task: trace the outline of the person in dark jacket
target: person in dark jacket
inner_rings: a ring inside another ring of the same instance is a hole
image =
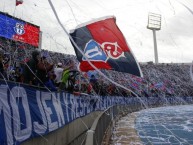
[[[37,73],[37,66],[39,61],[40,55],[40,51],[38,50],[34,50],[32,53],[32,58],[25,64],[24,69],[24,73],[23,71],[24,77],[24,83],[26,83],[32,85],[37,85],[38,80],[36,75]]]
[[[39,78],[39,82],[40,86],[44,87],[45,83],[49,81],[49,73],[53,68],[53,64],[48,63],[48,61],[47,61],[45,56],[42,56],[37,65],[37,77]]]

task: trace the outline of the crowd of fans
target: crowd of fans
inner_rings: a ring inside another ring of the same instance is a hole
[[[152,97],[163,96],[193,96],[193,83],[190,77],[190,64],[160,64],[156,65],[152,63],[141,63],[140,66],[144,77],[143,78],[131,75],[131,74],[119,72],[111,70],[101,70],[101,72],[111,79],[114,83],[108,81],[96,71],[82,72],[77,71],[77,65],[78,63],[75,56],[71,55],[67,55],[60,53],[53,52],[45,50],[40,50],[33,48],[26,49],[24,45],[18,44],[12,49],[8,46],[12,46],[14,42],[10,41],[4,43],[4,40],[0,39],[0,78],[7,81],[11,81],[28,84],[29,85],[38,87],[42,89],[46,89],[50,91],[58,91],[77,92],[97,95],[124,96],[128,97],[129,96],[133,97],[137,95],[140,96]],[[116,86],[116,83],[121,84]],[[128,89],[120,87],[123,86]]]

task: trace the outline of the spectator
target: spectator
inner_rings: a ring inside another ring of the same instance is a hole
[[[59,86],[62,81],[62,76],[64,69],[63,67],[62,69],[62,63],[60,62],[56,65],[58,66],[54,68],[54,74],[56,75],[55,80],[54,80],[57,86]]]
[[[97,80],[95,76],[95,75],[92,74],[90,80],[90,82],[93,86],[96,82],[97,84]]]
[[[39,81],[38,81],[40,86],[41,86],[43,87],[48,80],[49,82],[49,74],[48,76],[49,70],[50,72],[53,68],[53,64],[48,63],[45,56],[42,56],[39,61],[37,65],[37,76]]]
[[[40,51],[36,50],[32,52],[32,58],[25,64],[24,71],[24,83],[26,83],[32,85],[37,85],[37,75],[36,77],[37,73],[37,68],[38,62],[40,55]]]
[[[24,83],[23,82],[24,79],[23,78],[22,71],[20,67],[16,67],[15,70],[15,78],[16,82]]]
[[[90,83],[94,91],[97,92],[99,87],[98,86],[98,82],[94,74],[92,74],[90,79]]]
[[[54,83],[55,76],[54,72],[50,71],[52,72],[49,72],[48,76],[48,80],[45,82],[45,86],[51,91],[57,91],[57,89]]]
[[[75,76],[77,71],[73,69],[74,67],[74,62],[72,61],[71,60],[69,64],[68,62],[68,66],[64,69],[62,76],[62,77],[61,81],[62,79],[60,86],[59,85],[59,90],[61,90],[65,89],[67,91],[72,91],[73,89],[73,87],[75,83]]]

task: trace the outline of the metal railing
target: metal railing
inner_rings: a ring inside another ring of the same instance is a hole
[[[113,120],[117,120],[114,118],[120,118],[118,117],[123,115],[124,114],[128,114],[126,113],[131,112],[134,110],[127,106],[123,105],[125,106],[114,106],[109,108],[100,114],[95,120],[91,128],[87,131],[87,135],[85,145],[101,145],[103,141],[104,136],[108,128],[112,122]]]

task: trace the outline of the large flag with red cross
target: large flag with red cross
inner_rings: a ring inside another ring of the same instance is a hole
[[[96,67],[99,69],[109,69],[117,71],[129,73],[138,76],[142,77],[142,73],[138,63],[137,62],[134,57],[129,46],[128,46],[126,41],[122,33],[116,24],[116,20],[115,17],[111,16],[112,17],[107,17],[101,18],[85,24],[80,25],[74,30],[70,32],[71,38],[72,36],[73,41],[71,41],[76,53],[78,59],[80,63],[79,68],[82,71],[87,71],[95,69],[89,64],[88,60]],[[82,54],[79,50],[80,48],[83,53]],[[72,42],[75,41],[76,45]],[[76,46],[77,44],[78,48]]]

